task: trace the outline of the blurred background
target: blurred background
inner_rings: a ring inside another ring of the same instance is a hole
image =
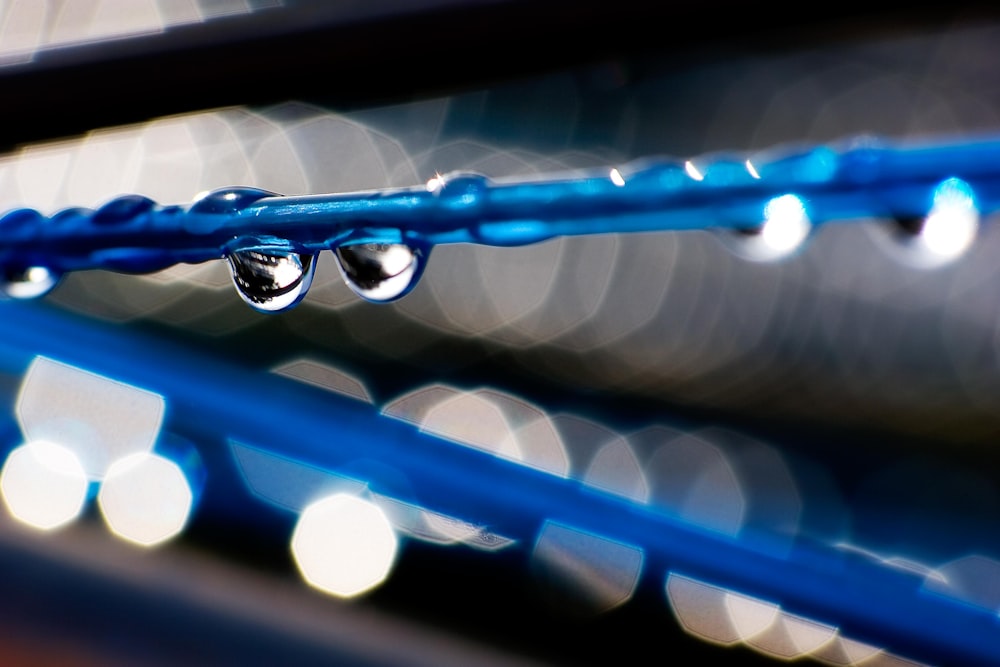
[[[887,219],[821,227],[797,255],[778,262],[749,262],[729,238],[705,231],[564,238],[522,248],[438,246],[417,289],[394,305],[364,303],[343,284],[330,252],[321,256],[312,290],[296,310],[278,315],[257,314],[238,298],[223,260],[134,277],[98,271],[69,275],[39,306],[49,316],[121,341],[162,341],[268,386],[278,377],[340,395],[441,437],[673,511],[685,521],[737,538],[747,529],[857,552],[947,586],[949,594],[988,609],[1000,609],[1000,501],[994,445],[1000,426],[998,230],[986,218],[970,248],[929,264]],[[996,14],[972,5],[901,14],[887,4],[827,6],[821,19],[768,15],[743,3],[649,8],[644,3],[453,1],[310,3],[291,0],[0,2],[0,203],[51,212],[135,192],[172,205],[214,188],[243,184],[290,195],[418,185],[453,169],[521,179],[661,154],[684,159],[873,135],[905,140],[985,138],[1000,129],[1000,94],[994,66],[1000,29]],[[174,397],[132,393],[109,371],[62,361],[5,364],[3,445],[11,452],[66,415],[117,442],[125,421],[149,451],[182,453],[191,500],[168,544],[140,550],[108,533],[110,494],[97,502],[92,472],[79,519],[57,530],[34,532],[5,514],[0,520],[1,654],[5,663],[263,662],[377,664],[599,664],[684,655],[750,665],[800,657],[827,664],[896,665],[921,656],[852,641],[835,630],[709,583],[647,571],[628,549],[605,548],[551,524],[530,544],[427,513],[414,518],[385,499],[368,498],[390,516],[404,543],[384,584],[348,603],[303,584],[287,511],[305,508],[312,478],[283,469],[277,442],[263,459],[239,449],[225,423],[194,427],[170,410]],[[584,577],[566,575],[566,559],[583,550]],[[297,413],[276,411],[272,418],[295,433]],[[73,388],[93,397],[98,408],[83,410]],[[242,470],[246,485],[233,484],[224,467]]]

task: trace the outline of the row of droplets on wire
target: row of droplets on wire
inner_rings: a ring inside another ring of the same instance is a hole
[[[383,221],[368,229],[363,212],[345,226],[343,219],[332,225],[327,239],[299,238],[301,227],[293,228],[286,239],[256,229],[254,216],[239,218],[239,225],[213,254],[227,259],[236,290],[246,303],[260,312],[279,312],[297,305],[309,290],[315,272],[317,247],[332,247],[346,285],[361,298],[382,304],[403,297],[417,284],[435,242],[469,241],[495,245],[523,245],[560,235],[613,232],[616,211],[640,221],[623,224],[621,231],[689,229],[717,229],[719,238],[738,255],[753,261],[774,261],[795,253],[830,212],[816,220],[809,197],[789,192],[779,194],[760,188],[762,177],[751,161],[718,161],[701,170],[693,162],[629,169],[612,168],[602,176],[550,182],[561,190],[556,198],[538,202],[551,210],[541,221],[526,220],[525,198],[509,197],[491,210],[488,218],[476,218],[492,187],[487,178],[473,174],[437,175],[422,188],[389,192],[381,201],[378,193],[332,196],[318,206],[364,205],[371,208],[399,206],[399,195],[433,195],[446,213],[458,219],[458,230],[434,220],[425,233],[414,221],[397,230]],[[162,233],[162,220],[177,219],[181,229],[197,238],[197,218],[234,218],[263,199],[272,216],[284,215],[281,207],[294,208],[307,198],[287,198],[251,188],[225,188],[205,193],[188,206],[161,206],[140,195],[123,195],[95,210],[70,208],[47,218],[32,209],[16,209],[0,218],[0,231],[30,229],[23,238],[47,238],[30,227],[78,228],[85,237],[91,228],[133,226],[132,234],[147,229]],[[895,214],[892,233],[917,265],[928,267],[943,264],[961,255],[974,240],[981,216],[972,185],[957,177],[944,177],[929,186],[902,184],[927,194],[921,215]],[[203,261],[204,256],[180,247],[131,247],[124,244],[92,250],[86,267],[144,273],[185,261]],[[36,298],[52,290],[62,276],[57,260],[48,263],[17,255],[19,246],[8,246],[3,254],[0,288],[10,298]],[[862,201],[861,211],[853,200],[843,209],[880,218],[887,210],[878,204],[877,185],[860,184],[846,195],[839,191],[832,196]],[[675,198],[647,206],[636,200],[648,194],[651,179]],[[589,196],[596,192],[604,198],[597,213],[567,197],[575,193]],[[401,201],[418,215],[417,199]],[[712,197],[736,202],[729,206],[712,204]],[[694,211],[702,216],[695,222],[681,220]],[[640,181],[634,195],[627,192],[632,179]],[[156,216],[161,227],[141,227]],[[558,207],[559,219],[552,220],[552,205]],[[640,218],[651,214],[659,220],[652,223]],[[223,225],[212,223],[210,230],[216,233]],[[586,225],[597,216],[606,222]],[[796,174],[805,186],[816,185]],[[528,189],[545,182],[526,183]],[[900,190],[900,182],[888,184]]]

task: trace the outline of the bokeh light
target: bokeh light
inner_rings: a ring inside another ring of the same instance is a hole
[[[787,194],[770,199],[763,207],[763,220],[759,227],[753,227],[733,233],[727,231],[721,235],[726,245],[738,255],[746,259],[756,261],[773,261],[783,258],[796,251],[808,237],[812,228],[803,200],[796,195]]]
[[[726,645],[743,642],[765,631],[778,618],[779,605],[735,593],[719,587],[671,572],[667,577],[666,594],[672,610],[683,628],[688,632],[706,641]]]
[[[97,500],[100,510],[109,529],[124,540],[148,547],[158,545],[178,535],[187,523],[193,508],[194,495],[185,472],[175,462],[155,454],[139,452],[115,461],[110,467],[101,485]]]
[[[255,9],[245,0],[188,0],[180,2],[173,0],[78,0],[68,3],[51,0],[38,0],[30,3],[12,2],[0,7],[0,65],[8,65],[32,60],[38,52],[50,49],[160,33],[172,26],[196,24],[218,17],[251,13]],[[280,6],[282,0],[269,0],[269,6]]]
[[[301,574],[308,583],[321,591],[345,598],[357,596],[380,584],[387,576],[395,559],[398,545],[396,534],[382,510],[370,502],[349,494],[336,494],[317,501],[306,508],[299,519],[292,538],[291,549]]]
[[[75,520],[81,512],[87,497],[89,484],[86,474],[78,458],[71,449],[51,442],[43,441],[33,441],[16,448],[10,452],[0,473],[0,490],[5,504],[13,517],[24,524],[43,530],[52,530],[63,526]]]
[[[540,579],[556,596],[556,601],[562,606],[584,614],[595,614],[610,610],[628,601],[637,588],[643,563],[643,552],[640,548],[549,521],[542,527],[532,553],[533,567]]]
[[[165,404],[162,396],[44,357],[37,357],[31,364],[22,383],[17,405],[17,416],[23,434],[29,440],[56,442],[72,450],[90,479],[101,479],[112,462],[129,454],[151,450],[160,430]]]
[[[970,245],[975,238],[979,222],[979,214],[972,189],[968,183],[956,178],[952,178],[943,182],[935,189],[932,207],[918,235],[923,247],[943,262],[951,260],[962,254]]]

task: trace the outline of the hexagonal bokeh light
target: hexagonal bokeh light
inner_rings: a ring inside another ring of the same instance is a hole
[[[27,525],[44,530],[52,530],[68,524],[79,516],[86,500],[89,483],[82,465],[73,451],[60,445],[44,441],[33,441],[14,449],[8,457],[0,474],[0,489],[5,504],[14,518]]]
[[[350,494],[335,494],[317,501],[305,508],[300,517],[292,537],[291,548],[296,563],[304,579],[312,586],[324,592],[343,598],[355,597],[377,586],[385,580],[394,562],[398,547],[396,534],[383,511],[373,503]]]
[[[154,454],[142,452],[130,455],[113,463],[109,469],[98,496],[98,503],[105,521],[112,532],[123,539],[144,546],[156,546],[179,534],[186,524],[192,510],[194,498],[190,484],[182,469],[173,461]]]
[[[17,404],[17,417],[22,432],[27,440],[53,442],[72,449],[89,479],[101,479],[112,462],[129,454],[151,450],[160,430],[166,402],[161,396],[67,364],[43,357],[36,357],[30,365],[23,381]]]

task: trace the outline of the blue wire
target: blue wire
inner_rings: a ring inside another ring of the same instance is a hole
[[[433,179],[427,186],[343,194],[283,196],[251,188],[223,188],[185,206],[163,206],[137,194],[118,197],[96,210],[71,208],[47,217],[32,209],[16,209],[0,217],[0,267],[44,267],[58,274],[76,270],[99,268],[130,272],[151,272],[179,262],[195,263],[220,258],[249,243],[269,250],[312,254],[339,246],[366,243],[402,243],[425,247],[446,243],[473,243],[513,247],[565,235],[717,228],[759,229],[769,201],[790,194],[800,198],[812,224],[869,217],[912,219],[925,216],[933,204],[934,189],[950,177],[963,179],[982,214],[1000,209],[1000,138],[974,142],[903,147],[863,140],[837,148],[824,146],[776,151],[751,159],[717,156],[685,162],[643,160],[616,168],[525,182],[494,182],[475,174],[455,174]]]
[[[1000,664],[1000,618],[992,611],[923,589],[923,577],[820,543],[799,540],[789,549],[787,543],[747,529],[734,538],[694,526],[673,514],[437,438],[410,424],[382,416],[375,408],[270,374],[258,374],[162,341],[95,323],[37,304],[8,301],[0,305],[0,371],[20,375],[36,355],[45,356],[164,395],[172,423],[203,429],[205,424],[214,424],[228,438],[320,470],[356,476],[361,468],[371,472],[362,480],[376,493],[399,496],[401,475],[411,496],[405,499],[531,545],[546,520],[637,547],[645,553],[645,576],[661,583],[669,570],[783,605],[784,610],[839,627],[844,635],[923,661],[953,664]],[[206,444],[204,454],[210,486],[231,485],[205,494],[200,512],[223,512],[219,498],[251,498],[239,484],[232,455],[211,455]],[[258,510],[244,505],[241,512],[252,517]],[[358,468],[358,461],[374,461],[380,465]]]

